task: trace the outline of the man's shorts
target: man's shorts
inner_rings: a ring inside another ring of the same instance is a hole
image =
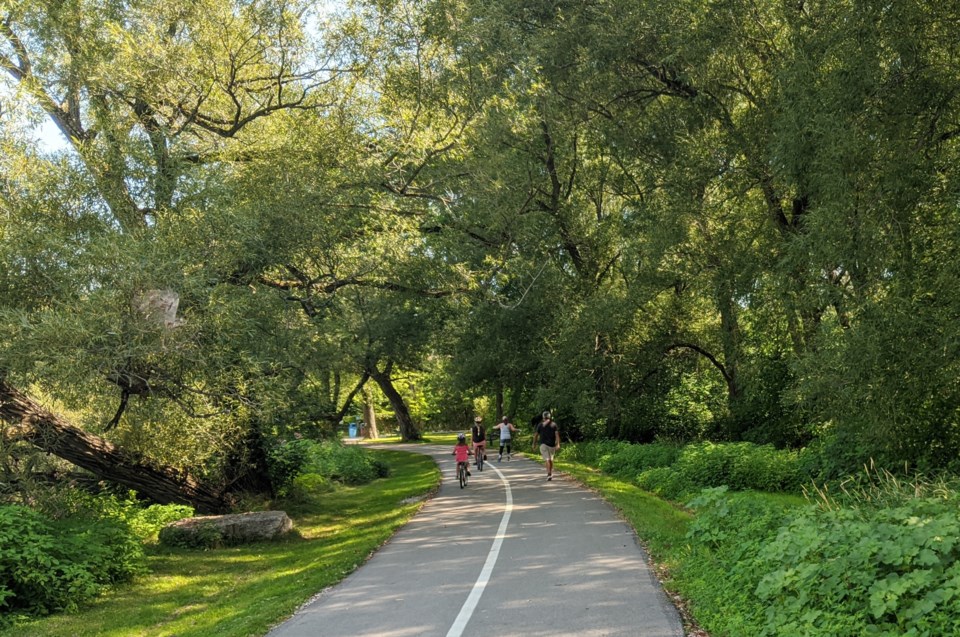
[[[548,446],[544,444],[540,444],[540,452],[542,457],[544,461],[552,461],[556,453],[556,447]]]

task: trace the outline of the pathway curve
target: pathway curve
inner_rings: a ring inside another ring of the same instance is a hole
[[[482,473],[473,468],[469,485],[460,490],[450,447],[411,445],[396,447],[434,456],[444,474],[440,491],[419,513],[365,564],[343,581],[320,595],[271,632],[268,637],[469,637],[494,636],[566,637],[683,637],[680,617],[653,576],[635,534],[599,496],[560,475],[547,483],[542,466],[525,459],[488,463]]]

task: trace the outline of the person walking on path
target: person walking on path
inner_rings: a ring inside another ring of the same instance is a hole
[[[553,420],[550,411],[544,411],[542,415],[543,420],[536,428],[533,439],[533,449],[536,450],[537,440],[541,443],[539,448],[546,467],[548,481],[552,480],[553,467],[555,454],[560,450],[560,438],[557,423]]]
[[[508,462],[511,458],[511,446],[512,432],[516,432],[516,427],[511,423],[509,421],[507,416],[503,416],[501,423],[497,424],[492,428],[500,430],[500,441],[498,462],[502,461],[504,449],[506,446]]]

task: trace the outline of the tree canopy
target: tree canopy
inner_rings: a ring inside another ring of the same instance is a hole
[[[25,450],[35,448],[77,462],[63,447],[64,431],[82,432],[92,449],[119,449],[124,462],[188,476],[220,499],[236,488],[269,488],[265,463],[270,445],[289,435],[332,436],[345,418],[359,417],[367,394],[409,440],[427,426],[463,427],[470,412],[489,404],[521,422],[550,407],[573,438],[748,440],[795,447],[817,444],[838,468],[868,460],[932,470],[956,468],[960,445],[956,263],[958,232],[956,156],[960,115],[956,3],[567,1],[517,2],[460,0],[361,2],[324,11],[297,0],[131,2],[0,0],[0,408],[4,476],[32,467]],[[35,144],[35,125],[51,122],[68,146],[53,153]]]

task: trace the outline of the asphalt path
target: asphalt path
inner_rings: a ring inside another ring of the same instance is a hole
[[[634,534],[605,501],[561,474],[548,483],[542,466],[522,457],[498,463],[494,452],[481,473],[474,467],[466,489],[458,487],[451,447],[411,445],[392,447],[433,455],[444,475],[439,493],[371,559],[342,582],[318,595],[287,621],[273,629],[267,637],[485,637],[489,636],[572,637],[683,637],[679,615],[651,573],[646,555]]]

